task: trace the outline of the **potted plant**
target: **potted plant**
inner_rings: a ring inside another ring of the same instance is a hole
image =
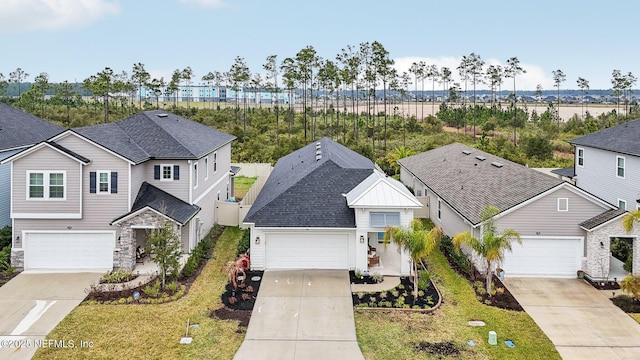
[[[580,279],[584,279],[585,272],[583,271],[585,270],[578,270],[577,273],[577,277]]]

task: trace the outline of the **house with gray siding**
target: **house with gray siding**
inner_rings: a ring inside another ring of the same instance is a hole
[[[581,188],[625,210],[635,210],[640,208],[640,141],[640,120],[635,120],[568,141],[575,149],[575,158],[573,172],[576,185]]]
[[[4,103],[0,103],[0,161],[1,161],[32,145],[49,138],[63,131],[63,128],[48,121],[14,108]],[[11,226],[10,209],[10,179],[11,175],[10,170],[10,164],[0,165],[0,228],[7,226]]]
[[[2,163],[10,165],[12,188],[11,213],[13,228],[12,265],[26,269],[133,269],[136,263],[136,249],[146,247],[147,231],[169,224],[180,239],[183,253],[189,253],[214,225],[215,200],[228,200],[232,181],[230,160],[232,136],[176,115],[160,111],[146,111],[117,122],[67,130],[5,159]]]
[[[449,236],[466,231],[480,239],[483,223],[481,216],[482,211],[488,204],[497,207],[500,212],[494,219],[498,229],[514,229],[522,236],[522,245],[514,244],[512,252],[507,252],[503,263],[499,265],[507,275],[526,276],[575,277],[578,270],[583,270],[595,278],[606,278],[610,270],[609,244],[612,238],[620,236],[620,221],[625,211],[593,194],[557,178],[462,144],[455,143],[399,160],[401,181],[413,190],[416,195],[426,197],[429,205],[429,218]],[[635,234],[625,235],[637,243],[640,229]],[[634,265],[634,272],[640,271],[640,266]],[[471,257],[478,261],[477,255],[470,252]],[[640,254],[634,254],[640,260]]]

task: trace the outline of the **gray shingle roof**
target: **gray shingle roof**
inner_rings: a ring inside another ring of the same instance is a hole
[[[365,157],[327,138],[322,138],[318,150],[315,142],[279,159],[260,193],[244,220],[257,226],[276,227],[355,227],[355,214],[347,205],[346,198],[343,196],[371,174],[374,168],[373,162]],[[321,159],[316,160],[316,152],[321,151]]]
[[[575,175],[575,168],[573,167],[570,167],[566,168],[562,168],[551,170],[551,172],[560,176],[571,178],[573,178]]]
[[[235,137],[194,121],[173,114],[158,110],[139,113],[117,122],[106,124],[77,128],[74,131],[134,162],[139,163],[151,159],[197,159],[227,143],[235,139]]]
[[[616,218],[627,212],[621,209],[612,209],[606,211],[587,220],[579,224],[579,226],[587,230],[591,230]]]
[[[198,206],[189,204],[170,194],[146,182],[143,182],[130,212],[114,220],[113,223],[146,207],[151,208],[167,216],[182,225],[186,224],[194,216],[202,209]]]
[[[14,108],[6,104],[0,102],[0,150],[17,148],[35,144],[52,137],[63,131],[63,128],[48,121]]]
[[[481,212],[488,205],[494,205],[502,212],[563,183],[561,180],[537,171],[459,143],[455,143],[399,160],[398,163],[412,173],[423,182],[445,202],[455,209],[470,222],[475,225],[481,223]],[[478,160],[476,156],[485,157],[484,161]],[[500,167],[495,166],[491,163],[499,163]],[[468,156],[463,151],[469,152]]]
[[[593,133],[577,138],[570,140],[568,143],[579,146],[585,146],[612,151],[625,154],[640,156],[640,131],[640,119],[638,119]]]
[[[46,143],[51,146],[63,152],[72,157],[85,164],[87,164],[91,162],[91,160],[79,154],[78,154],[63,146],[54,142],[47,141]]]

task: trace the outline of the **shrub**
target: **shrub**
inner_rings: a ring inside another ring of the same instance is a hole
[[[2,249],[8,246],[9,248],[11,245],[12,231],[12,227],[6,226],[0,229],[0,249]]]
[[[152,297],[157,297],[159,293],[161,285],[161,283],[160,279],[156,279],[155,281],[149,284],[143,288],[143,291],[147,296]]]
[[[371,275],[371,278],[377,283],[379,283],[383,281],[383,276],[379,273],[376,272]]]
[[[102,276],[103,283],[121,283],[129,281],[135,278],[133,271],[129,270],[120,269],[106,274]]]
[[[9,246],[0,249],[0,272],[7,274],[9,274],[16,270],[15,269],[10,263],[11,247]]]
[[[237,255],[245,254],[249,249],[250,247],[250,231],[245,231],[242,237],[237,246]]]
[[[442,236],[440,244],[441,251],[449,258],[454,268],[464,275],[472,275],[473,271],[472,263],[465,254],[461,252],[459,254],[455,249],[452,240],[449,236]]]
[[[176,282],[172,282],[168,284],[167,283],[166,289],[170,290],[170,291],[175,293],[177,291],[178,287],[178,283]]]
[[[419,271],[418,285],[418,289],[420,290],[424,290],[428,289],[431,283],[431,276],[430,272],[426,271]]]

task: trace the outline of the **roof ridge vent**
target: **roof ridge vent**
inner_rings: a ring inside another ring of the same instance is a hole
[[[319,153],[316,153],[316,161],[318,161],[322,159],[322,155],[321,152],[317,152]]]
[[[500,168],[504,166],[505,165],[497,161],[495,161],[490,164],[495,167]]]
[[[462,153],[466,155],[470,155],[471,153],[471,151],[467,150],[463,150]]]
[[[486,157],[485,157],[481,155],[477,155],[474,157],[478,160],[482,161],[486,160]]]

